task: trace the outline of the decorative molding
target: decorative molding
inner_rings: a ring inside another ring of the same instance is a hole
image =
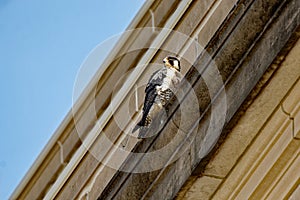
[[[204,199],[288,199],[299,184],[299,165],[300,152],[298,139],[294,137],[294,120],[292,116],[296,116],[300,111],[298,106],[299,102],[300,70],[299,66],[300,60],[298,56],[300,51],[300,39],[297,43],[293,43],[293,48],[289,48],[289,52],[284,52],[284,59],[279,55],[281,61],[275,73],[271,76],[267,73],[268,80],[263,80],[264,84],[258,84],[257,87],[262,87],[257,94],[258,89],[255,90],[257,97],[252,96],[251,104],[244,110],[242,115],[228,135],[224,143],[219,146],[218,150],[209,162],[201,175],[191,176],[190,179],[181,190],[176,199],[184,199],[201,194],[204,189],[209,190]],[[201,187],[194,183],[201,181],[202,177],[210,177],[219,178],[221,181],[214,184],[204,183]],[[276,59],[273,64],[279,61]]]

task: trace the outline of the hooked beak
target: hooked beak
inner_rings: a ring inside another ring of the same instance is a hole
[[[167,63],[168,59],[167,61],[167,58],[164,58],[163,61],[163,63]]]

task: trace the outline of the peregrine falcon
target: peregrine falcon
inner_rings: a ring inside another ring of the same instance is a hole
[[[173,95],[173,92],[176,86],[180,79],[180,72],[181,68],[180,66],[180,62],[177,57],[168,56],[163,59],[164,66],[161,69],[154,72],[147,84],[145,91],[145,98],[143,108],[143,113],[142,118],[133,129],[132,132],[133,133],[140,128],[148,128],[150,125],[154,116],[158,112],[166,105],[169,100]]]

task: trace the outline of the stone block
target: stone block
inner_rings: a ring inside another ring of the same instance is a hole
[[[292,121],[292,122],[294,126],[294,133],[293,133],[295,138],[300,139],[300,133],[299,135],[300,129],[300,82],[298,79],[298,81],[294,86],[288,95],[283,102],[282,105],[283,112],[285,112]],[[299,64],[295,63],[295,65],[299,66],[300,62],[300,58],[299,60]],[[300,69],[298,74],[297,70],[295,73],[300,75]],[[299,47],[300,50],[300,45],[298,45]]]
[[[184,197],[176,200],[206,200],[211,199],[212,196],[215,191],[221,183],[222,181],[222,179],[206,176],[202,176],[196,180],[186,193]]]
[[[43,168],[42,166],[42,170],[40,173],[36,180],[35,178],[35,183],[33,186],[29,187],[30,189],[28,193],[24,193],[22,194],[20,199],[30,200],[35,199],[42,199],[46,192],[47,186],[48,184],[52,184],[54,180],[53,176],[62,168],[62,166],[60,158],[60,154],[58,144],[53,151],[52,159],[46,164],[45,162]],[[50,180],[49,177],[53,177]]]
[[[99,161],[95,159],[93,155],[88,153],[87,156],[85,156],[83,160],[73,173],[59,193],[56,197],[55,199],[59,200],[70,199],[75,199],[88,180],[92,175],[99,164]]]

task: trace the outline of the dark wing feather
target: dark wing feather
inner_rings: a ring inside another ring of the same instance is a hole
[[[166,69],[164,68],[154,72],[150,78],[150,79],[146,87],[145,92],[146,96],[145,97],[143,109],[143,116],[141,122],[143,123],[140,125],[145,125],[145,122],[151,108],[154,102],[157,95],[156,86],[158,86],[162,85],[163,81],[163,80],[166,76]]]
[[[164,67],[163,69],[155,71],[150,78],[145,90],[145,98],[143,108],[143,115],[141,120],[133,130],[132,132],[135,132],[139,127],[147,125],[146,124],[146,120],[150,110],[157,96],[156,86],[161,86],[166,75],[166,70]]]
[[[155,101],[156,97],[157,97],[157,93],[154,84],[153,87],[149,88],[147,89],[149,89],[147,93],[146,93],[143,109],[143,113],[142,120],[141,120],[139,125],[141,126],[145,126],[146,124],[146,120],[152,106]]]

